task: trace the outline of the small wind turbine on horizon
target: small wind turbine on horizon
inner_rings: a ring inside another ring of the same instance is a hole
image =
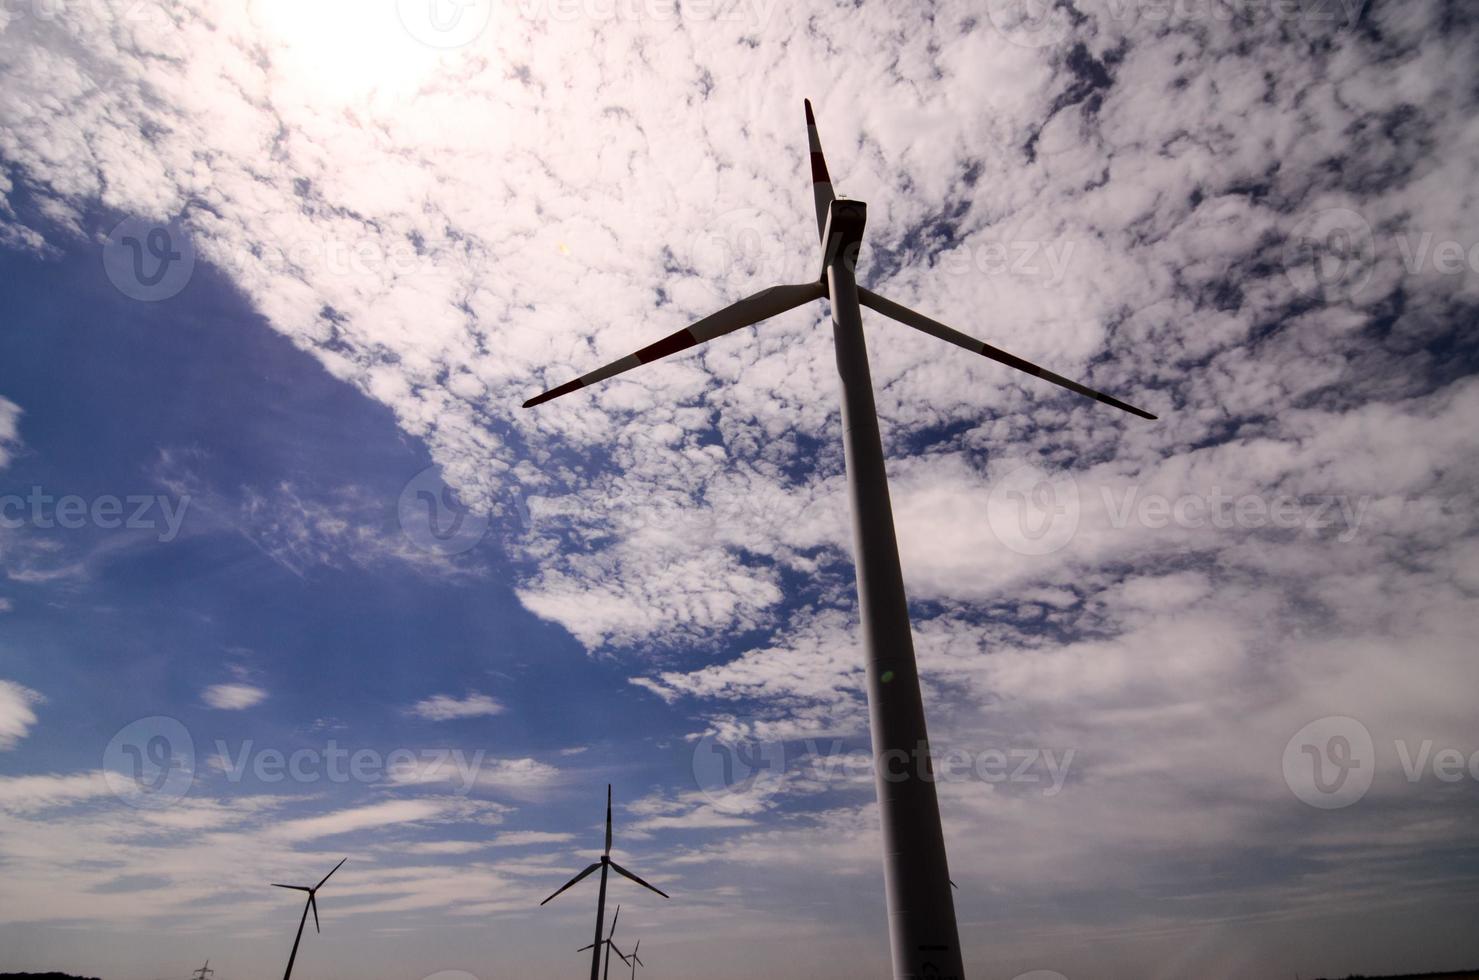
[[[741,300],[635,352],[529,399],[523,407],[530,408],[825,297],[830,301],[835,353],[842,391],[842,426],[855,547],[854,551],[877,796],[883,835],[885,881],[894,977],[900,979],[920,977],[963,978],[964,972],[937,796],[929,760],[929,744],[861,316],[862,305],[924,333],[1140,418],[1155,420],[1154,415],[965,334],[857,285],[855,273],[866,220],[866,203],[835,197],[809,100],[805,105],[817,227],[822,250],[820,274],[810,282],[774,286]],[[922,759],[924,764],[900,776],[883,761],[893,757]]]
[[[609,783],[605,827],[605,849],[599,861],[584,869],[540,903],[542,907],[563,892],[599,869],[600,875],[595,932],[592,946],[588,947],[592,950],[590,980],[600,980],[600,947],[603,941],[604,917],[604,907],[607,888],[608,868],[667,899],[668,895],[621,866],[610,858],[612,843],[612,791]]]
[[[302,886],[272,883],[274,887],[307,892],[307,897],[283,980],[289,980],[296,957],[309,910],[312,909],[315,921],[316,932],[321,932],[316,902],[316,893],[327,881],[347,860],[345,857],[330,872],[314,886]]]
[[[202,967],[197,969],[192,975],[192,980],[204,980],[215,973],[213,969],[209,968],[209,959],[207,959]]]
[[[636,972],[636,967],[640,965],[645,967],[645,963],[641,961],[638,955],[640,944],[640,939],[634,947],[631,956],[623,955],[618,947],[617,953],[631,969],[630,980],[635,980]]]
[[[603,980],[610,980],[610,956],[613,950],[616,950],[618,956],[626,963],[626,957],[615,945],[613,939],[618,924],[621,907],[619,904],[614,914],[610,930],[606,934],[606,938],[601,941],[606,947],[606,951],[603,975]],[[579,948],[576,952],[583,952],[592,948],[593,944]]]

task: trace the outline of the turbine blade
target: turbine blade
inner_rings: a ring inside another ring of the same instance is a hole
[[[814,196],[819,239],[825,234],[825,226],[828,209],[835,196],[823,153],[811,104],[808,98],[804,103],[807,124]]]
[[[568,889],[601,867],[600,862],[591,865],[578,874],[539,904],[542,906],[546,904],[559,894]]]
[[[612,789],[610,784],[608,784],[608,798],[606,812],[605,835],[605,854],[609,856],[612,845]]]
[[[577,950],[577,952],[583,952],[594,948],[595,943],[592,944],[588,944],[584,946]]]
[[[825,295],[826,285],[818,283],[775,286],[734,303],[634,353],[547,391],[523,403],[523,408],[530,408],[670,355],[762,321]]]
[[[314,888],[314,890],[321,888],[326,881],[347,861],[347,857],[341,860]]]
[[[645,881],[631,872],[623,868],[615,862],[611,860],[610,867],[620,874],[665,898],[671,897],[664,892]]]
[[[309,904],[313,911],[315,923],[316,932],[321,934],[321,929],[316,904],[316,899],[312,893],[310,893]]]
[[[298,890],[308,892],[312,891],[308,886],[299,886],[273,883],[271,886],[294,890]]]
[[[908,326],[1079,394],[1145,419],[1156,420],[1156,416],[1108,395],[1061,376],[1026,360],[978,340],[863,288],[859,288],[858,293],[861,304]]]
[[[607,932],[607,939],[614,935],[619,919],[619,915],[621,906],[618,904],[610,928]]]

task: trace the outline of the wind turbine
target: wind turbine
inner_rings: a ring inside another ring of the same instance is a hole
[[[619,904],[613,917],[612,926],[606,934],[606,938],[601,941],[606,947],[605,962],[603,976],[603,980],[609,980],[610,958],[611,952],[615,949],[619,957],[625,962],[627,958],[616,948],[612,938],[616,930],[621,906]],[[592,948],[592,945],[587,945],[576,951],[581,952]]]
[[[607,886],[608,868],[665,898],[670,898],[667,894],[646,882],[611,859],[610,854],[612,844],[611,787],[609,783],[605,830],[605,849],[599,861],[586,868],[540,903],[541,907],[598,869],[601,871],[594,939],[591,947],[592,953],[590,980],[600,980],[600,947],[603,941],[604,909]]]
[[[638,953],[640,946],[640,939],[634,947],[633,952],[630,956],[623,955],[618,947],[617,952],[631,968],[630,980],[635,980],[636,968],[639,965],[646,966],[644,962],[640,960]]]
[[[829,299],[841,395],[845,458],[852,515],[860,615],[866,658],[866,680],[877,795],[883,835],[886,895],[895,978],[964,976],[937,797],[930,768],[927,733],[861,317],[861,305],[944,341],[1141,418],[1156,416],[958,331],[855,284],[856,265],[866,221],[866,203],[835,197],[809,100],[805,104],[817,226],[822,249],[820,274],[811,282],[771,287],[710,315],[634,353],[529,399],[523,407],[532,407],[824,297]],[[889,758],[915,758],[919,764],[901,776],[884,763]]]
[[[192,975],[192,980],[206,980],[206,978],[213,975],[216,971],[209,968],[209,960],[207,959],[202,967],[197,969]]]
[[[312,909],[314,915],[316,932],[321,932],[316,903],[316,893],[326,882],[348,859],[344,858],[329,873],[314,886],[299,886],[273,883],[273,886],[288,889],[306,892],[308,896],[305,905],[285,973],[284,980],[289,980],[301,939],[309,910]]]

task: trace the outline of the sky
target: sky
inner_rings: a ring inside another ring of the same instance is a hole
[[[818,274],[802,98],[812,98],[835,186],[870,206],[859,281],[958,329],[1155,412],[1147,423],[864,313],[968,975],[1013,980],[1302,977],[1473,968],[1479,891],[1479,658],[1479,433],[1479,95],[1475,12],[1458,0],[1091,0],[780,5],[772,0],[372,0],[368,2],[14,0],[0,13],[0,968],[143,980],[184,977],[208,957],[225,980],[279,969],[302,907],[270,882],[311,884],[347,857],[320,897],[324,932],[305,936],[298,975],[457,980],[580,972],[594,908],[590,883],[537,904],[599,853],[605,785],[613,785],[617,859],[674,898],[615,883],[621,928],[656,977],[885,976],[887,937],[828,308],[819,302],[531,411],[522,401],[760,289]]]

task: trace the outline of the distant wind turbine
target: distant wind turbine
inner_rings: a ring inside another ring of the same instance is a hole
[[[812,282],[774,286],[739,301],[631,354],[527,400],[523,407],[535,406],[825,297],[830,300],[835,352],[842,391],[842,427],[852,516],[860,617],[866,652],[866,679],[877,795],[883,834],[886,893],[894,976],[900,980],[923,976],[962,978],[964,973],[937,797],[930,765],[928,739],[861,316],[861,305],[939,339],[1140,418],[1155,419],[1152,414],[974,338],[857,285],[854,275],[866,220],[866,203],[835,197],[809,100],[805,105],[817,226],[822,247],[820,273]],[[884,762],[892,757],[922,759],[922,764],[901,776]]]
[[[203,980],[217,972],[209,968],[209,958],[202,967],[197,969],[192,975],[192,980]]]
[[[611,787],[608,783],[608,796],[605,829],[605,849],[599,861],[586,868],[540,903],[541,907],[563,892],[599,869],[601,873],[593,944],[589,947],[592,952],[590,980],[600,980],[600,947],[603,941],[604,909],[607,887],[608,869],[613,870],[619,874],[658,894],[666,899],[668,895],[622,867],[610,858],[612,844]]]
[[[610,953],[615,949],[619,957],[625,962],[626,958],[614,944],[613,939],[618,923],[621,906],[618,905],[614,914],[611,927],[602,942],[606,947],[605,960],[603,974],[603,980],[610,980]],[[593,948],[593,944],[589,944],[576,951],[581,952]]]
[[[301,939],[309,910],[312,909],[315,921],[316,932],[321,932],[316,902],[316,893],[326,882],[348,859],[344,858],[314,886],[301,886],[272,883],[276,887],[307,892],[307,898],[283,980],[289,980]]]
[[[634,947],[631,955],[627,956],[622,954],[618,947],[617,952],[631,968],[630,980],[635,980],[636,968],[639,965],[646,966],[644,962],[640,960],[638,953],[640,946],[640,939]]]

